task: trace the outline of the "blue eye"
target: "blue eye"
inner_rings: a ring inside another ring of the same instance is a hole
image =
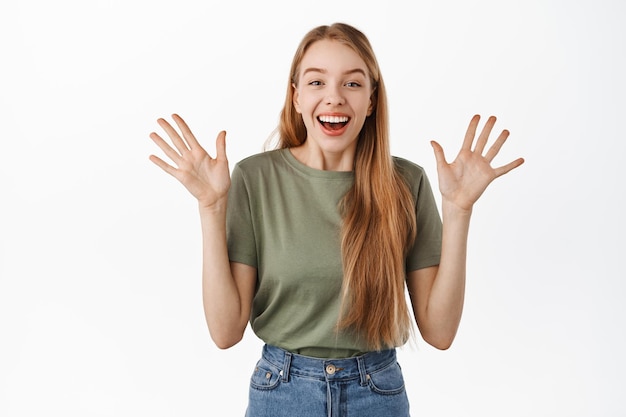
[[[322,83],[319,81],[312,81],[308,83],[309,85],[314,86],[320,86]]]
[[[347,82],[346,85],[348,87],[359,87],[362,85],[356,82]]]

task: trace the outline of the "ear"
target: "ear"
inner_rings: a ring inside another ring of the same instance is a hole
[[[293,93],[293,98],[292,103],[293,101],[293,105],[297,113],[301,114],[301,111],[299,103],[299,93],[296,85],[294,84],[296,83],[292,83]]]
[[[370,96],[369,101],[369,105],[367,111],[367,117],[369,117],[373,112],[376,106],[377,100],[377,85],[374,83]]]
[[[375,107],[375,97],[373,92],[371,96],[370,95],[369,105],[367,111],[367,117],[368,117],[372,114]]]

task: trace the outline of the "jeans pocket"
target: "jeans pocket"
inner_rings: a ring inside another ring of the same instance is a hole
[[[374,392],[384,395],[395,395],[404,392],[405,386],[402,371],[398,363],[394,362],[389,366],[371,373],[368,376],[370,389]]]
[[[279,385],[281,376],[281,370],[264,359],[260,359],[257,364],[251,377],[250,382],[250,387],[260,390],[270,390],[275,388]]]

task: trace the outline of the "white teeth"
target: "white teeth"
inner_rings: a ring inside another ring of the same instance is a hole
[[[322,122],[329,123],[343,123],[348,122],[349,118],[345,116],[340,116],[342,117],[336,116],[319,116],[319,120]]]

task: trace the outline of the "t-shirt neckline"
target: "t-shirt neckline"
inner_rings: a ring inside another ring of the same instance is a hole
[[[354,171],[333,171],[316,169],[308,166],[299,161],[292,153],[289,148],[281,149],[281,153],[287,163],[295,169],[309,176],[320,178],[333,179],[354,179]]]

